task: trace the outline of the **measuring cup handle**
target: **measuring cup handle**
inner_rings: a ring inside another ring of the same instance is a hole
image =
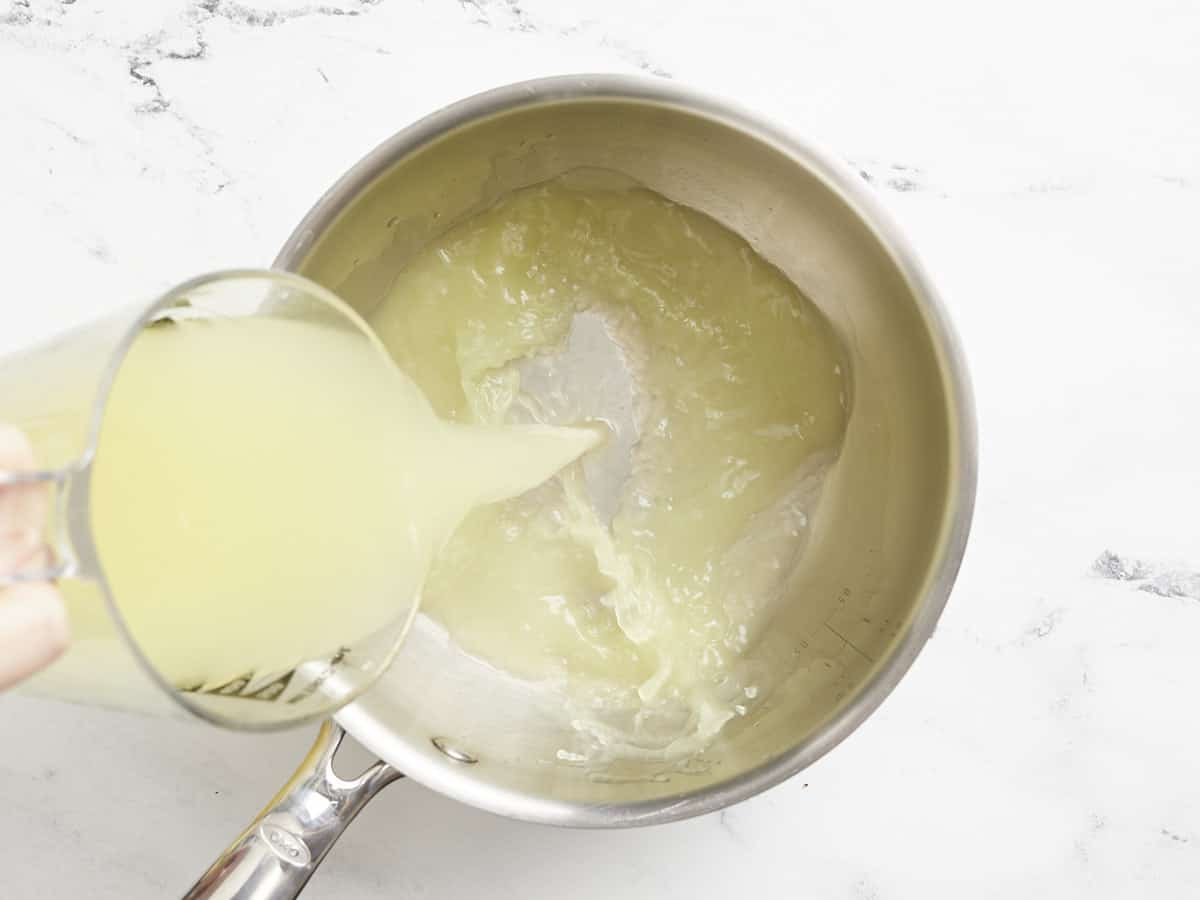
[[[73,559],[67,554],[60,552],[52,564],[40,569],[9,572],[0,572],[0,588],[23,583],[54,581],[72,574],[76,567]],[[70,472],[59,470],[38,470],[16,471],[0,470],[0,488],[33,484],[46,484],[58,487],[59,498],[65,497],[62,487],[70,477]]]
[[[362,808],[378,791],[404,776],[380,760],[355,780],[343,780],[333,771],[333,758],[345,734],[332,720],[324,723],[310,752],[288,782],[237,840],[225,851],[185,896],[183,900],[286,900],[297,897],[334,843]]]

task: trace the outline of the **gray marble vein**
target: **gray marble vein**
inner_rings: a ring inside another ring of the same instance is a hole
[[[1144,560],[1121,556],[1105,549],[1094,562],[1092,568],[1100,578],[1131,583],[1140,591],[1155,594],[1159,596],[1200,600],[1200,571],[1185,567],[1150,563]]]

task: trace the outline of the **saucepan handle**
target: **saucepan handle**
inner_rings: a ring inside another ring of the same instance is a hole
[[[311,750],[292,777],[254,821],[186,894],[184,900],[286,900],[297,897],[334,843],[367,802],[384,787],[404,776],[381,760],[356,779],[346,781],[335,774],[332,760],[345,734],[332,720],[323,725]]]

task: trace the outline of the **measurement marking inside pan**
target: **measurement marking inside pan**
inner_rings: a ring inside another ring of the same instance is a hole
[[[849,647],[869,662],[873,664],[876,661],[870,656],[864,652],[827,622],[823,625],[829,630]]]

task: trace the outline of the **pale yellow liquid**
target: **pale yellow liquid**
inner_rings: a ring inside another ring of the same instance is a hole
[[[268,318],[236,318],[156,324],[142,333],[119,370],[100,433],[92,483],[93,528],[103,570],[122,614],[146,655],[171,684],[192,690],[251,673],[281,672],[391,628],[398,638],[417,599],[432,559],[465,515],[477,505],[517,495],[540,483],[598,442],[595,430],[451,425],[438,419],[419,390],[364,335],[312,323]]]
[[[826,473],[837,457],[847,418],[847,385],[841,348],[827,321],[791,283],[735,235],[712,220],[644,189],[588,187],[578,180],[553,182],[519,192],[445,234],[411,261],[369,320],[398,361],[445,419],[469,423],[607,418],[616,434],[604,453],[626,452],[605,469],[576,465],[532,494],[475,510],[458,529],[429,573],[422,610],[464,650],[502,670],[561,692],[565,717],[581,736],[562,758],[689,754],[705,746],[728,720],[762,701],[777,676],[748,657],[799,570]],[[611,349],[573,382],[584,316],[601,320]],[[629,397],[621,395],[618,369],[633,383]]]

